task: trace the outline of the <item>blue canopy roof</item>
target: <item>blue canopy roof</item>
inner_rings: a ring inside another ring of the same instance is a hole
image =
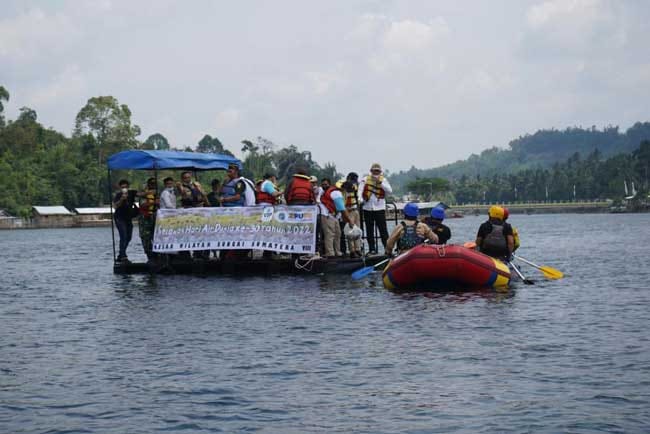
[[[143,170],[166,169],[221,170],[227,169],[229,164],[235,164],[241,169],[241,162],[237,159],[228,155],[175,151],[137,150],[127,150],[112,155],[107,159],[108,168],[112,170]]]

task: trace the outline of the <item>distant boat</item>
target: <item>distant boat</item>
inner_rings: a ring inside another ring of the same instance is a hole
[[[449,217],[450,218],[462,218],[465,216],[461,213],[457,212],[453,212]]]

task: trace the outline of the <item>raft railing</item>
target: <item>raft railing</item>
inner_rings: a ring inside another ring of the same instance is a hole
[[[364,217],[364,213],[362,207],[359,209],[360,215],[360,223],[363,235],[362,236],[362,248],[364,254],[366,250],[366,244],[368,239],[368,235],[365,226]],[[396,226],[398,223],[398,210],[396,204],[393,202],[386,202],[386,216],[390,215],[389,214],[388,210],[392,211],[393,221]],[[381,243],[381,236],[378,227],[375,223],[373,236],[376,248],[380,245],[377,243]],[[388,221],[388,218],[385,219]]]

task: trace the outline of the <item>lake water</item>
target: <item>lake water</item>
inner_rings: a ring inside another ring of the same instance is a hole
[[[475,432],[650,432],[650,327],[649,214],[629,215],[561,215],[511,216],[522,236],[521,256],[565,271],[565,279],[546,282],[535,269],[521,265],[528,278],[536,280],[536,285],[520,285],[507,293],[488,292],[396,295],[383,289],[378,274],[354,283],[348,275],[251,278],[159,276],[120,276],[112,274],[110,229],[87,229],[0,231],[0,433],[278,432],[282,433]],[[473,239],[483,216],[448,220],[456,244]],[[133,260],[142,249],[136,243],[128,250]]]

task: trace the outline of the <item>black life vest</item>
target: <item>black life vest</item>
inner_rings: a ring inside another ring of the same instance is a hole
[[[410,249],[418,245],[423,243],[425,239],[417,234],[417,229],[418,221],[413,225],[407,225],[402,220],[401,224],[403,228],[402,234],[397,243],[397,247],[400,252]]]
[[[507,240],[504,234],[504,223],[499,224],[491,221],[489,223],[491,230],[484,238],[480,247],[482,251],[490,255],[495,255],[499,256],[508,254]]]

